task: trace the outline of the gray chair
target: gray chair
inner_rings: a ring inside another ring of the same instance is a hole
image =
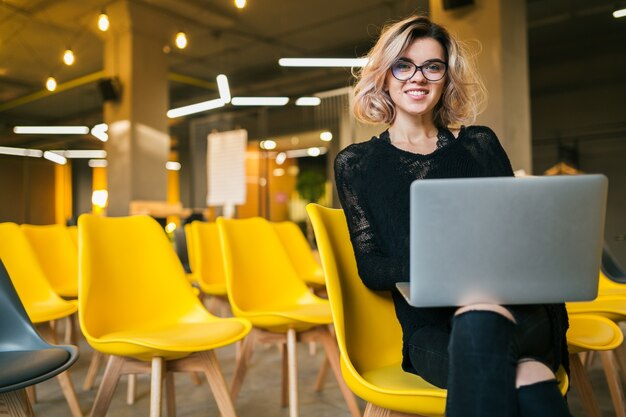
[[[603,273],[610,279],[619,283],[626,284],[626,271],[622,267],[614,256],[610,251],[608,245],[605,243],[602,254],[601,267]]]
[[[68,369],[78,358],[77,348],[73,346],[60,346],[52,345],[43,340],[32,324],[22,304],[5,267],[0,260],[0,328],[0,415],[19,416],[32,416],[33,412],[25,392],[25,388],[53,377]]]

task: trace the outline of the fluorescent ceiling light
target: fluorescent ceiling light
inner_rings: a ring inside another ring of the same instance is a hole
[[[268,150],[272,150],[276,148],[277,144],[274,140],[268,139],[269,140],[264,140],[260,141],[259,145],[261,149]]]
[[[56,153],[50,151],[46,151],[42,154],[44,158],[53,162],[61,165],[65,165],[67,163],[67,159],[64,157]]]
[[[86,158],[84,159],[96,158],[101,159],[106,158],[107,154],[106,150],[52,150],[50,151],[67,158]]]
[[[108,139],[108,125],[105,123],[101,123],[96,125],[91,128],[90,133],[95,137],[105,143]]]
[[[216,78],[216,80],[220,97],[224,102],[225,103],[229,103],[231,100],[231,95],[228,80],[225,74],[219,74]]]
[[[88,162],[88,166],[92,168],[102,168],[107,167],[108,163],[107,160],[103,159],[90,159]]]
[[[286,105],[289,101],[289,97],[233,97],[230,103],[236,106],[281,106]]]
[[[21,156],[36,157],[40,157],[43,155],[43,151],[35,149],[16,148],[12,147],[6,147],[0,146],[0,154],[9,155]]]
[[[281,58],[278,62],[280,66],[287,67],[362,67],[368,62],[368,58]]]
[[[174,118],[205,111],[225,106],[225,102],[220,98],[181,107],[169,110],[167,113],[167,118]]]
[[[626,16],[626,8],[622,9],[620,9],[613,12],[613,14],[612,14],[614,18],[620,18]]]
[[[321,101],[322,100],[318,97],[301,97],[296,100],[295,104],[298,106],[316,106],[320,105]]]
[[[319,147],[315,148],[301,149],[289,150],[285,152],[288,158],[295,158],[312,156],[311,153],[313,153],[318,154],[314,156],[316,156],[325,154],[328,150],[324,147]],[[315,151],[311,150],[313,149],[317,149]]]
[[[86,126],[15,126],[13,130],[15,134],[76,134],[81,135],[89,133],[89,128]]]
[[[178,171],[181,169],[181,165],[179,162],[171,161],[167,161],[165,165],[166,169],[172,171]]]

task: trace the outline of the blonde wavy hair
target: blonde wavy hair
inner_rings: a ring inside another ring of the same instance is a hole
[[[439,42],[443,47],[448,67],[444,80],[445,84],[442,96],[433,111],[434,124],[438,127],[458,126],[464,124],[471,124],[482,111],[486,102],[486,90],[475,68],[474,58],[465,45],[452,37],[445,28],[432,22],[428,17],[416,15],[384,27],[377,42],[367,55],[368,63],[354,74],[357,79],[353,95],[352,112],[357,119],[366,123],[381,123],[392,124],[396,116],[395,106],[389,94],[385,89],[386,77],[391,66],[414,40],[422,38],[431,38]]]

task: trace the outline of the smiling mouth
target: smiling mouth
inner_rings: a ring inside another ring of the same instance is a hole
[[[405,93],[408,94],[408,95],[417,97],[420,96],[424,96],[428,94],[428,91],[422,90],[410,90]]]

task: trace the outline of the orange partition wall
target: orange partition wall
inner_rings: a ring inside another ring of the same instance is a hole
[[[103,201],[97,202],[96,193],[97,192],[107,191],[107,167],[93,167],[92,170],[92,210],[93,214],[106,215],[106,210],[107,200]]]
[[[246,153],[246,203],[237,207],[237,217],[242,218],[261,216],[273,221],[289,220],[289,200],[294,193],[297,170],[296,159],[288,159],[281,165],[276,163],[276,152],[260,151],[256,142],[251,142]]]
[[[72,187],[71,166],[71,162],[64,165],[55,165],[55,223],[58,224],[65,225],[67,220],[72,217]]]
[[[167,170],[167,203],[174,204],[180,204],[180,170]],[[181,224],[181,220],[180,216],[168,216],[166,222],[168,224],[173,222],[178,228]],[[178,162],[179,160],[178,152],[172,150],[170,153],[169,161]]]

